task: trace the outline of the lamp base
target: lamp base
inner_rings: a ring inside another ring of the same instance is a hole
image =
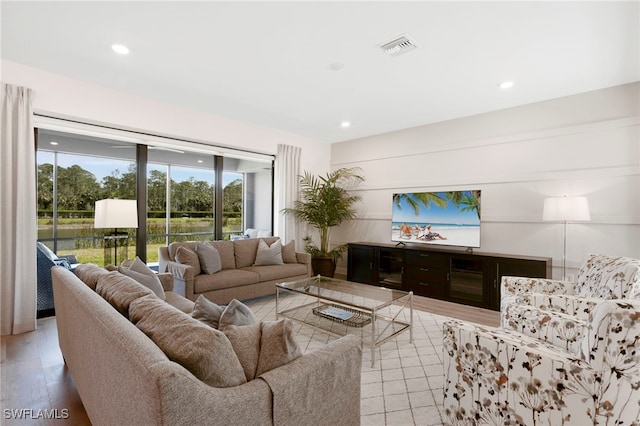
[[[127,232],[118,232],[116,231],[104,236],[104,266],[113,265],[118,266],[119,263],[128,258],[128,239],[129,237]]]

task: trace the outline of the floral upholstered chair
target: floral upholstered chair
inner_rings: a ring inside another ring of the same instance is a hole
[[[476,326],[458,321],[448,321],[444,327],[445,367],[445,410],[447,422],[451,424],[615,424],[640,425],[640,260],[591,254],[580,271],[577,283],[538,279],[505,277],[502,283],[503,294],[506,300],[502,308],[502,327],[496,329]]]

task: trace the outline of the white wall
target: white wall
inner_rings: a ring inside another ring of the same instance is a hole
[[[482,215],[481,248],[477,251],[553,257],[554,279],[562,276],[563,239],[562,224],[541,221],[543,201],[547,196],[584,195],[589,199],[592,221],[585,223],[567,224],[567,275],[575,275],[585,256],[591,252],[640,258],[640,82],[577,95],[336,144],[332,145],[331,168],[359,166],[367,179],[358,192],[364,201],[358,206],[360,218],[334,231],[332,244],[359,241],[390,243],[391,198],[394,192],[482,189]],[[347,272],[344,260],[339,266],[338,272]]]
[[[3,59],[0,63],[0,81],[7,83],[28,87],[35,91],[34,112],[61,118],[67,118],[92,124],[107,125],[126,130],[140,131],[152,134],[189,140],[206,144],[213,144],[233,148],[240,148],[271,155],[276,155],[278,143],[301,147],[301,168],[316,173],[323,173],[329,170],[331,145],[322,141],[220,116],[122,92],[47,72]]]

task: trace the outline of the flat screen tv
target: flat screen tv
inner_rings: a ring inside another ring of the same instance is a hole
[[[394,193],[392,204],[392,224],[391,239],[395,242],[431,244],[475,248],[480,247],[481,207],[481,190],[465,190],[463,191]]]

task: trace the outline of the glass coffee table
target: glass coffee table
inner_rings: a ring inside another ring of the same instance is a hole
[[[371,366],[375,366],[375,348],[404,331],[409,330],[409,340],[413,342],[413,314],[412,299],[413,293],[318,276],[295,281],[276,284],[276,316],[289,318],[335,335],[342,336],[349,334],[359,335],[363,344],[371,347]]]

